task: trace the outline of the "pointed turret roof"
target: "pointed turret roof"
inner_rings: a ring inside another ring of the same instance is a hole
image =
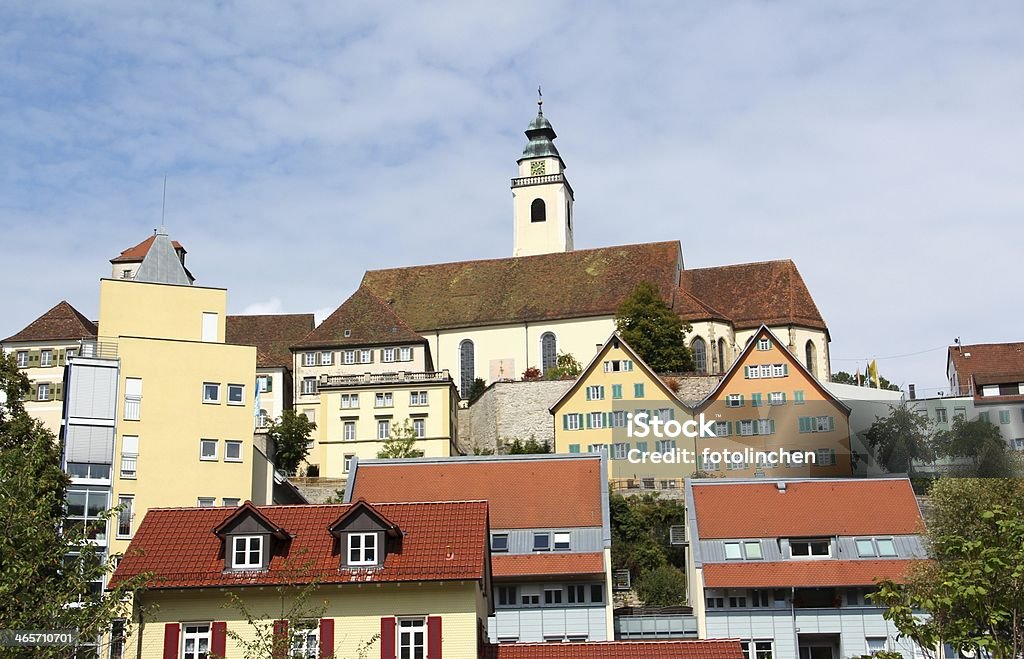
[[[164,227],[160,227],[153,236],[153,240],[133,280],[139,282],[158,283],[189,286],[193,283],[172,243]]]
[[[66,301],[63,300],[17,333],[3,340],[5,342],[21,342],[59,340],[72,340],[86,338],[95,338],[97,334],[97,326]]]
[[[361,287],[302,341],[293,347],[299,348],[375,345],[416,342],[425,342],[424,338],[411,327],[394,311],[390,305],[365,287]]]
[[[543,114],[542,106],[543,100],[539,96],[538,101],[538,115],[529,123],[525,133],[530,140],[524,148],[521,160],[530,158],[551,157],[561,158],[553,141],[557,136],[550,122]]]

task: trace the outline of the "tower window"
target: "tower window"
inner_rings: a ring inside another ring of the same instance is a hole
[[[475,364],[474,345],[471,340],[467,339],[460,343],[460,393],[463,397],[467,397],[475,379]]]
[[[541,342],[542,366],[541,371],[545,374],[551,369],[555,368],[557,361],[556,338],[554,334],[550,332],[545,332],[541,337]]]
[[[531,205],[531,222],[546,222],[546,206],[544,201],[538,198],[533,201]]]
[[[816,349],[812,340],[807,340],[805,348],[805,362],[806,366],[811,373],[816,376],[815,369],[816,371]]]
[[[718,347],[718,360],[719,362],[717,372],[724,372],[726,368],[725,351],[725,342],[723,338],[719,338],[717,343]]]
[[[695,371],[699,373],[707,373],[707,353],[705,341],[700,337],[696,337],[691,344],[691,350]]]

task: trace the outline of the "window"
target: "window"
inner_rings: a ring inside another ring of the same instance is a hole
[[[343,358],[343,363],[347,365],[351,365],[356,363],[356,356],[354,350],[347,350],[342,352]]]
[[[537,198],[531,204],[531,223],[546,222],[546,206],[544,200]]]
[[[691,352],[695,370],[698,373],[707,373],[707,353],[705,341],[700,337],[696,337],[691,343]]]
[[[980,412],[979,415],[979,420],[984,422],[989,423],[991,422],[990,417],[990,413],[986,411],[987,412]]]
[[[763,559],[760,542],[755,540],[749,541],[732,541],[724,543],[725,549],[725,556],[727,560],[758,560]]]
[[[207,659],[210,648],[210,624],[187,624],[183,626],[182,659]]]
[[[610,423],[612,427],[621,428],[626,426],[626,412],[623,410],[618,410],[610,413]]]
[[[111,466],[107,464],[91,463],[84,463],[68,462],[66,465],[66,471],[69,476],[74,479],[89,480],[98,480],[109,481],[111,473]]]
[[[66,524],[68,528],[77,531],[84,530],[85,536],[91,539],[102,541],[106,539],[106,520],[103,515],[109,507],[109,497],[107,486],[77,486],[69,489],[66,496],[67,510]]]
[[[835,449],[822,448],[824,449],[816,449],[816,464],[820,466],[832,466],[836,464]]]
[[[28,368],[28,357],[29,355],[27,351],[17,351],[17,366],[20,368]]]
[[[528,593],[524,592],[521,597],[521,601],[523,605],[539,605],[539,593]]]
[[[293,659],[318,659],[319,655],[319,626],[317,621],[299,621],[294,625],[294,629],[290,629],[291,645],[289,656]]]
[[[826,557],[831,555],[831,542],[827,539],[801,539],[799,540],[790,540],[790,553],[792,558],[805,557]]]
[[[655,443],[655,453],[668,453],[674,451],[676,447],[676,440],[657,440]]]
[[[377,561],[377,533],[350,533],[348,536],[348,565],[375,565]]]
[[[533,538],[533,551],[549,551],[551,547],[550,544],[550,535],[547,533],[534,533]]]
[[[426,655],[426,627],[423,617],[413,619],[400,619],[398,623],[398,659],[423,659]]]
[[[763,405],[762,398],[762,393],[751,393],[751,403],[752,407],[760,407]]]
[[[197,500],[197,506],[201,508],[207,508],[215,506],[215,497],[199,497]]]
[[[368,363],[372,363],[372,350],[360,350],[360,363],[366,364]]]
[[[634,383],[634,398],[644,398],[645,394],[644,389],[644,383]]]
[[[557,344],[555,335],[551,332],[546,332],[541,335],[541,373],[545,374],[551,369],[555,368],[557,364]]]
[[[769,405],[781,405],[785,404],[785,392],[770,392],[768,395],[768,399]]]
[[[221,500],[224,507],[238,507],[241,502],[241,498],[225,497]]]
[[[799,430],[801,433],[812,432],[828,432],[834,430],[834,418],[830,416],[821,416],[817,417],[799,417]]]
[[[307,418],[311,422],[316,423],[316,408],[305,408],[301,410],[301,414]]]
[[[563,592],[561,588],[553,589],[555,588],[545,588],[544,593],[545,604],[558,604],[562,603]]]
[[[585,604],[585,587],[582,585],[570,585],[566,587],[567,593],[567,599],[568,603]]]
[[[426,436],[425,429],[425,418],[414,418],[413,421],[413,426],[414,434],[416,438],[423,438]]]
[[[725,557],[729,560],[740,560],[743,558],[741,544],[738,542],[724,542],[725,550]]]
[[[378,440],[385,440],[389,438],[390,434],[390,420],[384,419],[378,421]]]
[[[345,454],[343,457],[343,471],[346,473],[350,473],[352,466],[352,462],[355,456],[354,454]]]
[[[307,367],[317,366],[317,356],[315,352],[306,352],[303,356],[303,365]]]
[[[232,567],[238,569],[257,569],[262,567],[263,536],[237,536],[233,538],[233,556]]]
[[[213,461],[217,460],[217,440],[209,439],[202,439],[200,442],[201,446],[200,459],[206,461]]]
[[[567,414],[563,415],[563,429],[568,430],[581,430],[583,414],[572,413],[574,414]]]
[[[410,393],[410,406],[424,406],[428,405],[428,391],[414,391]]]
[[[885,651],[887,648],[887,637],[875,637],[873,638],[866,638],[865,642],[868,654],[873,654],[877,652]]]
[[[751,436],[754,434],[753,427],[753,421],[749,420],[743,420],[738,422],[739,428],[739,434],[742,436]]]
[[[460,394],[464,397],[468,397],[471,388],[475,379],[475,353],[473,341],[467,339],[462,341],[459,348],[460,389]]]
[[[706,607],[710,609],[711,608],[724,608],[725,604],[724,602],[724,598],[720,597],[706,597]]]
[[[872,539],[868,538],[869,539],[857,539],[856,544],[858,556],[863,557],[874,557],[876,554],[874,543]]]
[[[805,365],[812,375],[815,374],[816,368],[816,349],[812,340],[807,340],[805,347]]]
[[[607,450],[607,446],[604,444],[589,444],[587,448],[587,453],[605,453]]]
[[[109,654],[109,659],[124,659],[125,632],[126,620],[122,619],[117,619],[112,622],[110,637]]]
[[[726,368],[726,358],[725,353],[726,345],[724,339],[720,338],[717,343],[718,355],[718,372],[724,372]]]
[[[962,407],[954,407],[954,418],[966,418],[966,408]]]
[[[948,418],[947,414],[947,410],[944,408],[936,408],[935,413],[936,411],[936,421],[940,423],[947,423]]]
[[[760,368],[755,365],[753,366],[747,366],[744,368],[745,372],[745,377],[748,379],[756,379],[760,378]]]
[[[356,439],[356,425],[354,421],[346,421],[343,425],[343,439],[349,441]]]
[[[227,388],[228,390],[228,405],[244,405],[244,385],[238,384],[229,384]]]
[[[142,382],[142,378],[125,377],[124,419],[129,420],[136,421],[140,420],[141,410]]]
[[[767,364],[761,364],[760,367],[760,378],[770,378],[774,376],[774,369],[773,365]]]
[[[794,391],[794,404],[800,405],[804,404],[805,400],[804,395],[804,391],[800,390],[796,390],[798,391]]]
[[[509,535],[506,533],[493,533],[491,539],[491,551],[500,553],[508,551],[508,547]]]
[[[718,455],[715,453],[709,453],[706,460],[703,454],[700,457],[701,471],[718,471],[720,468],[720,460],[717,460],[712,457]]]
[[[517,602],[517,588],[514,586],[500,586],[498,589],[498,604],[504,606],[515,606]]]
[[[605,396],[604,387],[599,385],[586,387],[586,400],[603,400]]]
[[[326,366],[333,365],[333,351],[322,351],[320,354],[320,364]]]
[[[317,382],[315,377],[303,377],[302,382],[301,393],[304,395],[309,395],[317,393]]]
[[[342,394],[341,397],[340,407],[343,409],[357,409],[359,406],[359,394]]]
[[[757,349],[760,351],[766,351],[771,349],[771,341],[767,338],[760,338],[757,343]]]
[[[225,462],[242,462],[242,442],[235,440],[225,440]]]
[[[134,514],[134,495],[122,495],[118,497],[118,513],[117,517],[118,525],[116,534],[118,538],[130,538],[132,535],[132,525]]]
[[[393,394],[390,392],[379,393],[379,392],[375,394],[375,407],[380,408],[388,408],[393,407]]]
[[[757,434],[762,435],[767,435],[774,434],[775,430],[775,423],[773,419],[759,419],[757,422]]]
[[[40,367],[47,367],[51,366],[53,361],[52,354],[52,350],[48,349],[42,349],[40,355]]]
[[[256,379],[256,387],[258,393],[266,393],[272,391],[272,377],[268,375],[259,375]]]
[[[407,361],[412,361],[412,348],[408,347],[403,347],[399,349],[399,360],[404,362]]]
[[[599,429],[604,427],[604,417],[602,412],[592,412],[587,414],[587,428]]]
[[[1010,410],[1000,410],[999,413],[1000,424],[1010,424]]]
[[[743,545],[745,556],[748,560],[756,560],[762,558],[761,546],[759,541],[744,541]]]
[[[731,422],[723,421],[719,421],[715,423],[714,435],[717,437],[726,437],[731,435]]]
[[[570,532],[554,532],[554,545],[553,547],[555,551],[568,551],[570,548]]]
[[[46,401],[50,399],[50,383],[37,383],[37,401]]]
[[[741,641],[741,647],[744,659],[773,659],[773,641],[769,640],[757,640],[755,641]]]
[[[395,358],[396,352],[394,348],[386,348],[381,351],[381,358],[382,362],[389,363],[394,362]]]
[[[629,444],[625,443],[615,443],[612,447],[612,458],[616,460],[622,460],[626,459],[629,447]]]
[[[599,603],[603,602],[603,588],[600,584],[591,585],[591,590],[590,594],[592,603]]]
[[[726,407],[743,407],[743,396],[740,394],[729,394],[726,399]]]
[[[216,383],[207,382],[203,384],[203,403],[220,403],[220,385]]]

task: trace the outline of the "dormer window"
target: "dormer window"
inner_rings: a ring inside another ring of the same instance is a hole
[[[890,538],[857,538],[856,541],[857,552],[859,557],[896,557],[897,553],[894,541]]]
[[[831,556],[831,543],[829,539],[825,538],[820,538],[816,539],[799,539],[789,540],[791,558],[825,558]]]
[[[261,569],[263,566],[263,536],[236,536],[232,538],[233,550],[232,568],[236,569]]]
[[[348,536],[348,564],[352,566],[364,566],[377,564],[377,533],[350,533]]]

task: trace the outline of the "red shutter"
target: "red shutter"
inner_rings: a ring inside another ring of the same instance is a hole
[[[180,625],[173,623],[167,623],[165,626],[163,652],[163,659],[177,659],[178,655]]]
[[[226,656],[226,622],[213,622],[211,632],[211,644],[210,648],[211,654],[221,657]]]
[[[381,659],[396,659],[396,631],[397,619],[393,617],[381,618]]]
[[[334,659],[334,619],[326,618],[319,621],[319,653],[320,659]]]
[[[285,659],[289,653],[288,632],[288,620],[275,620],[273,627],[273,640],[272,655],[273,659]]]
[[[429,616],[427,619],[427,659],[442,659],[442,618],[439,616]]]

